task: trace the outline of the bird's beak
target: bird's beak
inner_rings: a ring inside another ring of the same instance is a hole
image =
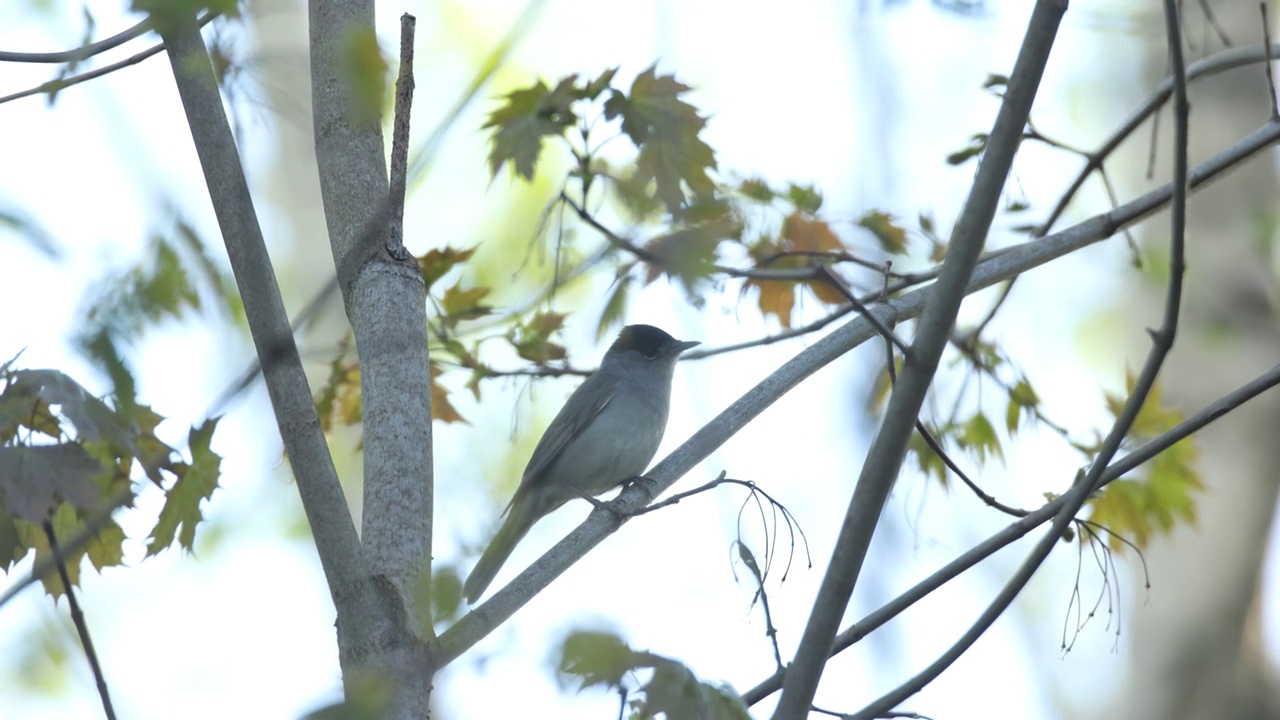
[[[687,350],[702,344],[698,341],[678,341],[679,352],[678,354],[682,353]]]

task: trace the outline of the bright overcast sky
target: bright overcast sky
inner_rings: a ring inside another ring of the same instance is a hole
[[[989,2],[984,13],[966,18],[917,0],[861,15],[845,2],[667,2],[614,4],[553,0],[503,75],[510,85],[620,65],[627,80],[654,60],[699,90],[689,98],[712,118],[706,134],[725,172],[817,184],[836,218],[883,208],[909,224],[924,210],[947,226],[958,210],[973,167],[951,168],[942,159],[991,124],[997,102],[979,88],[988,72],[1008,73],[1032,3]],[[298,503],[260,385],[221,424],[214,447],[226,457],[196,558],[172,551],[132,567],[84,575],[84,604],[121,718],[294,718],[336,698],[340,688],[331,604],[312,548],[275,528],[299,521]],[[7,309],[0,359],[25,349],[24,364],[63,368],[91,386],[99,380],[68,353],[68,333],[90,278],[127,259],[168,217],[154,199],[166,191],[212,240],[218,237],[166,62],[160,56],[100,81],[65,90],[52,108],[40,97],[0,106],[0,199],[39,218],[68,253],[57,265],[10,238],[0,240],[0,301]],[[746,689],[770,673],[773,660],[749,583],[734,584],[729,545],[742,496],[729,491],[633,521],[443,674],[436,685],[442,718],[604,718],[616,715],[615,696],[559,689],[547,664],[558,637],[576,627],[609,627],[638,647],[684,660],[700,676]],[[833,511],[847,502],[869,434],[860,404],[880,349],[867,349],[824,370],[771,409],[677,486],[685,490],[723,470],[761,482],[800,518],[814,552],[812,571],[799,559],[786,583],[769,588],[785,659],[796,645],[834,539]],[[1073,652],[1063,657],[1058,646],[1075,566],[1074,550],[1057,554],[1015,607],[963,660],[905,708],[948,720],[991,717],[994,696],[1004,717],[1046,718],[1103,708],[1124,669],[1126,644],[1099,622],[1084,629]],[[1015,549],[958,581],[832,664],[818,704],[851,712],[925,666],[974,619],[1020,557]],[[975,500],[905,475],[892,500],[849,615],[861,617],[998,527]],[[475,456],[503,445],[512,427],[512,405],[529,397],[494,386],[483,407],[465,406],[472,427],[437,426],[438,521],[435,556],[448,563],[484,542],[505,499],[493,497],[483,476],[500,465]],[[416,135],[422,137],[467,81],[480,39],[496,43],[523,4],[496,1],[448,4],[380,3],[379,21],[384,47],[393,52],[401,12],[418,14]],[[487,99],[457,125],[434,172],[409,200],[410,246],[419,253],[443,237],[456,246],[474,245],[487,207],[501,206],[507,176],[488,184],[480,125]],[[144,399],[175,420],[174,434],[199,419],[250,354],[247,344],[195,323],[154,333],[138,357]],[[1055,381],[1037,387],[1062,423],[1084,427],[1101,421],[1098,401],[1073,390],[1119,381],[1080,361],[1075,329],[1088,307],[1030,299],[1004,315],[1005,349],[1031,372]],[[54,611],[34,589],[0,611],[0,718],[100,717],[94,685],[72,637],[59,687],[36,687],[25,670]],[[1088,146],[1130,108],[1108,106],[1087,120],[1074,113],[1067,95],[1102,70],[1077,58],[1098,59],[1097,47],[1130,36],[1079,2],[1071,9],[1036,111],[1052,131]],[[662,456],[803,346],[795,342],[680,368]],[[630,317],[712,345],[757,337],[768,329],[751,315],[689,309],[678,291],[657,285],[643,294]],[[43,51],[72,47],[82,33],[78,7],[64,3],[65,23],[31,13],[26,1],[0,7],[0,49]],[[269,197],[275,122],[308,122],[284,107],[249,112],[247,152],[256,190]],[[1040,478],[1048,466],[1068,480],[1079,459],[1051,440],[1027,435],[1007,454],[1010,476]],[[1037,275],[1034,293],[1048,298],[1068,288],[1103,305],[1112,298],[1075,269],[1118,257],[1102,246]],[[537,526],[499,574],[495,589],[532,561],[586,514],[573,504]],[[1050,200],[1075,161],[1045,154],[1016,168],[1032,203]],[[290,235],[289,224],[259,200],[272,245],[328,264],[328,248]],[[47,80],[51,67],[6,65],[0,95]],[[138,21],[114,3],[91,2],[102,38]],[[583,366],[599,359],[590,326],[570,330]],[[1044,486],[997,484],[1016,504],[1035,505]],[[1092,698],[1064,698],[1062,688],[1078,682],[1095,689]],[[538,390],[552,410],[571,384]],[[1126,588],[1122,613],[1139,612],[1143,601]],[[1111,73],[1139,96],[1136,63],[1131,75]],[[449,34],[475,35],[466,51]],[[510,86],[485,88],[488,99]],[[125,528],[145,536],[145,523]]]

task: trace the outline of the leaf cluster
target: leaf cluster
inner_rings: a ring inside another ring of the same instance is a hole
[[[578,681],[580,690],[599,685],[628,695],[629,719],[644,720],[661,716],[669,718],[704,718],[708,720],[746,720],[749,716],[740,696],[729,687],[700,680],[683,663],[653,653],[633,650],[619,637],[611,633],[595,631],[577,631],[569,635],[562,643],[557,671],[563,681]],[[629,679],[641,672],[649,679],[633,691]]]
[[[216,420],[192,428],[187,437],[189,460],[157,437],[154,431],[164,419],[146,406],[132,405],[126,412],[95,397],[67,375],[50,369],[15,369],[12,360],[0,368],[0,559],[6,572],[33,550],[38,564],[52,555],[44,527],[47,523],[61,542],[86,531],[91,537],[83,546],[64,551],[67,569],[73,583],[78,579],[80,560],[87,556],[97,570],[122,563],[125,534],[110,514],[117,507],[131,504],[138,491],[132,476],[135,467],[166,496],[146,543],[148,557],[178,542],[182,548],[192,549],[197,525],[203,518],[200,505],[216,489],[221,458],[209,448]],[[56,573],[41,578],[47,591],[55,597],[66,591]]]

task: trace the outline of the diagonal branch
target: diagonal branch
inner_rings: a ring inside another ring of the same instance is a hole
[[[956,225],[934,292],[923,312],[913,344],[906,356],[901,378],[894,387],[882,425],[868,453],[835,546],[829,568],[818,591],[808,623],[784,683],[784,690],[774,717],[785,720],[807,716],[839,624],[859,576],[878,520],[901,466],[925,396],[947,343],[966,289],[975,268],[1021,138],[1062,17],[1066,9],[1066,0],[1040,0],[1036,5],[967,202]]]
[[[1066,503],[1068,496],[1062,495],[1007,526],[953,560],[896,598],[861,619],[838,634],[832,648],[832,656],[848,648],[901,613],[938,588],[1052,519]],[[1106,486],[1249,401],[1280,384],[1280,364],[1202,409],[1181,423],[1110,464],[1101,476],[1099,488]],[[750,706],[781,689],[783,674],[780,670],[742,695],[743,700]]]
[[[122,60],[90,71],[69,77],[52,80],[31,88],[0,97],[0,104],[42,93],[54,93],[71,86],[97,78],[139,63],[157,54],[166,48],[163,42]],[[205,12],[196,23],[202,27],[220,15],[215,12]],[[136,26],[132,30],[101,42],[106,43],[111,42],[140,26]],[[15,62],[45,62],[28,60],[9,60]],[[121,40],[118,44],[134,38],[130,37],[125,40]],[[10,53],[10,55],[26,55],[21,53]],[[51,55],[63,55],[67,53],[55,53]],[[108,48],[99,48],[98,53]],[[6,59],[0,56],[0,61]],[[150,21],[143,21],[149,25]]]
[[[135,25],[108,38],[64,51],[52,52],[26,52],[0,51],[0,62],[44,64],[76,63],[112,49],[144,35],[153,29],[151,19],[148,17]]]
[[[1188,108],[1185,66],[1182,53],[1178,0],[1165,0],[1166,29],[1174,80],[1174,174],[1171,217],[1169,281],[1161,329],[1151,332],[1152,347],[1130,395],[1089,470],[1066,494],[1049,530],[1044,534],[1023,563],[975,622],[942,656],[923,671],[852,716],[860,720],[879,717],[930,683],[975,643],[1008,607],[1042,564],[1092,492],[1100,486],[1106,467],[1117,452],[1155,383],[1161,368],[1175,340],[1180,315],[1184,264],[1186,205],[1188,190]],[[784,681],[784,699],[788,682]]]
[[[856,317],[808,347],[754,387],[647,473],[653,482],[653,494],[658,496],[770,405],[810,375],[878,333],[863,317]],[[456,658],[506,620],[545,587],[622,524],[609,512],[593,512],[584,522],[515,579],[441,635],[439,651],[442,664]],[[1169,183],[1112,210],[1086,220],[1071,228],[990,254],[977,266],[964,292],[972,294],[1106,238],[1158,211],[1170,201],[1173,186]],[[1280,141],[1280,121],[1268,123],[1189,173],[1189,189],[1198,189],[1254,155]],[[868,307],[887,326],[918,316],[935,289],[932,285],[903,294],[886,303]],[[637,487],[620,494],[619,507],[625,511],[636,511],[652,498]]]
[[[359,631],[366,623],[361,609],[377,591],[369,578],[356,532],[319,422],[259,224],[204,41],[193,18],[185,25],[161,29],[178,89],[244,306],[246,319],[259,356],[271,360],[264,363],[264,376],[283,443],[292,467],[339,618],[339,636]]]

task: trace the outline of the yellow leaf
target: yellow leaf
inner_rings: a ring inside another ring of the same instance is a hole
[[[789,329],[795,300],[795,283],[788,281],[750,279],[744,286],[744,293],[748,288],[755,287],[758,291],[758,305],[763,315],[776,317],[783,327]]]

